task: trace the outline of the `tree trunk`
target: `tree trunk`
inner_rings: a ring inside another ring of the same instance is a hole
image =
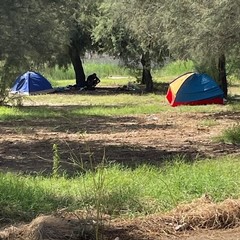
[[[142,54],[141,63],[143,68],[142,77],[142,83],[146,84],[146,91],[148,92],[152,92],[153,90],[153,82],[151,72],[151,62],[149,54],[149,52],[145,52],[147,53]]]
[[[145,74],[145,69],[143,67],[142,73],[141,84],[144,84],[142,85],[146,84],[145,78],[146,72]]]
[[[218,63],[218,67],[219,79],[220,85],[224,93],[225,98],[227,98],[228,94],[228,87],[226,75],[226,61],[225,56],[223,53],[219,58]]]
[[[70,57],[75,73],[76,84],[78,88],[80,88],[86,86],[85,75],[81,59],[79,53],[78,49],[72,44],[69,48],[69,53]]]

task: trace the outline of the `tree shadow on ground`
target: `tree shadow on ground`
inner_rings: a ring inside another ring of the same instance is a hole
[[[209,117],[212,117],[214,119],[223,119],[223,120],[225,119],[234,120],[238,121],[240,118],[240,111],[236,112],[232,111],[222,111],[224,112],[220,112],[209,114]]]
[[[29,173],[38,173],[49,174],[52,172],[53,158],[53,144],[57,144],[61,161],[62,168],[71,174],[82,169],[90,169],[93,162],[95,167],[105,159],[109,163],[114,163],[133,168],[143,164],[159,166],[166,162],[181,158],[191,162],[203,158],[222,155],[239,151],[237,146],[220,143],[215,144],[205,139],[209,129],[202,126],[200,130],[196,124],[198,119],[203,119],[204,115],[195,113],[181,118],[176,114],[171,113],[169,117],[167,113],[155,116],[145,116],[140,117],[134,116],[113,117],[91,116],[79,117],[75,116],[71,119],[64,117],[35,120],[18,120],[1,122],[0,132],[2,139],[0,146],[0,169],[4,171],[9,171]],[[222,120],[232,119],[233,122],[237,122],[240,116],[239,113],[225,112],[221,113],[208,114],[204,117]],[[187,122],[187,127],[182,125],[183,121]],[[199,138],[200,133],[204,134]]]
[[[68,95],[68,94],[72,95],[76,94],[83,95],[109,95],[124,94],[141,95],[148,94],[150,93],[146,91],[145,86],[145,85],[140,84],[136,84],[136,88],[129,87],[126,85],[113,87],[111,86],[105,86],[97,87],[93,90],[83,90],[81,91],[77,90],[73,90],[57,91],[50,94],[64,94]],[[154,82],[154,87],[152,92],[154,93],[161,94],[166,94],[169,84],[170,83],[158,82]]]
[[[49,175],[52,173],[53,161],[53,144],[57,144],[59,150],[58,153],[60,160],[61,169],[68,174],[75,174],[83,171],[92,170],[97,166],[104,161],[105,165],[116,164],[133,169],[144,164],[158,167],[163,165],[164,163],[173,161],[175,159],[184,159],[184,161],[194,161],[197,159],[207,157],[204,151],[199,150],[197,146],[179,146],[179,148],[166,148],[125,144],[109,143],[105,143],[100,140],[84,141],[73,141],[57,139],[49,139],[47,140],[38,140],[34,142],[17,141],[13,142],[5,141],[1,147],[0,160],[0,169],[4,171],[19,172],[29,174],[38,174]]]
[[[154,92],[159,94],[161,95],[165,95],[167,94],[168,86],[169,88],[169,83],[159,82],[158,83],[154,83],[154,90],[155,88]]]
[[[123,94],[140,95],[149,94],[145,90],[140,84],[138,89],[131,89],[119,87],[110,87],[106,86],[102,87],[97,87],[93,90],[86,90],[78,91],[80,90],[63,91],[51,93],[52,94],[57,94],[76,95],[93,95],[97,96],[112,95]]]
[[[37,134],[43,128],[50,133],[89,133],[115,133],[128,131],[132,131],[142,129],[148,130],[155,129],[165,129],[174,127],[173,123],[157,123],[154,119],[154,115],[147,115],[141,119],[133,116],[115,116],[117,117],[94,115],[86,115],[78,112],[79,109],[84,112],[90,109],[95,107],[93,106],[64,106],[44,107],[46,114],[49,110],[49,117],[39,118],[34,118],[43,107],[31,107],[23,108],[22,111],[26,111],[31,119],[20,119],[19,117],[15,117],[10,121],[5,121],[1,122],[1,126],[0,133],[4,134],[5,130],[10,133],[21,134]],[[104,108],[121,108],[118,106],[107,106]]]

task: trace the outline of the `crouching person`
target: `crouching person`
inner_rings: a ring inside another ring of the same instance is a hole
[[[86,84],[87,90],[95,90],[96,85],[100,82],[100,80],[97,76],[96,73],[92,73],[94,74],[89,75],[87,78]]]

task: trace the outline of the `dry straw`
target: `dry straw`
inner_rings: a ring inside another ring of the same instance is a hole
[[[212,202],[208,195],[196,200],[189,204],[180,205],[170,213],[172,215],[174,222],[180,225],[184,225],[189,228],[199,228],[218,229],[235,227],[239,225],[240,221],[240,199],[227,199],[223,202],[217,203]]]
[[[94,225],[89,225],[87,221],[83,221],[71,219],[66,219],[61,217],[51,216],[43,216],[36,217],[30,224],[23,225],[16,227],[9,227],[4,230],[0,232],[0,239],[3,240],[68,240],[75,240],[92,239],[91,232],[93,232],[92,227],[90,227]]]
[[[203,197],[195,200],[189,204],[184,204],[180,205],[175,209],[167,214],[156,214],[145,217],[139,217],[134,219],[124,220],[116,220],[105,219],[103,232],[104,239],[113,239],[117,238],[122,239],[150,239],[155,239],[165,235],[174,235],[181,231],[191,230],[199,228],[214,229],[223,229],[236,227],[240,225],[240,199],[228,199],[219,203],[215,203],[207,196],[203,196]],[[90,219],[83,215],[76,213],[72,214],[60,214],[53,216],[40,216],[32,221],[30,224],[23,225],[16,227],[9,227],[0,232],[0,240],[66,240],[64,239],[72,240],[95,239],[95,224],[94,217]]]

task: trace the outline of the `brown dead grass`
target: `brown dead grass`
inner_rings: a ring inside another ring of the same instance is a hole
[[[229,228],[234,227],[239,224],[240,216],[240,199],[236,200],[230,199],[226,199],[225,201],[218,203],[213,203],[209,197],[205,196],[201,198],[194,201],[190,204],[181,205],[175,209],[171,213],[174,217],[177,224],[179,225],[183,225],[187,228],[191,229],[198,228],[218,229],[225,228]]]
[[[185,239],[187,233],[191,236],[193,232],[195,233],[201,229],[211,230],[232,228],[240,226],[240,199],[228,199],[219,203],[215,203],[206,195],[188,204],[182,204],[172,211],[166,214],[156,214],[145,217],[139,217],[132,219],[116,219],[112,220],[104,217],[100,222],[100,233],[101,239],[110,240],[118,239],[122,240],[161,239],[169,239],[174,238]],[[76,240],[89,239],[87,240],[95,239],[95,232],[98,220],[92,217],[90,218],[80,212],[70,213],[64,212],[60,214],[47,216],[43,215],[38,217],[28,224],[24,224],[17,226],[11,226],[0,231],[0,240],[63,240],[67,239]]]

